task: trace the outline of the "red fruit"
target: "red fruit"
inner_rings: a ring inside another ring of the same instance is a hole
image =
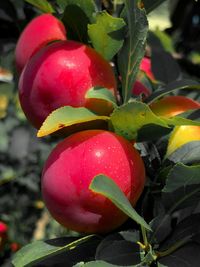
[[[21,72],[25,65],[33,54],[34,54],[40,49],[45,46],[49,43],[56,40],[66,40],[66,33],[64,25],[56,18],[53,15],[49,14],[44,14],[39,16],[34,19],[29,23],[21,34],[19,39],[17,43],[15,54],[16,65],[19,72]]]
[[[4,223],[1,221],[0,222],[0,251],[3,249],[5,242],[7,238],[7,236],[8,226]]]
[[[7,225],[4,223],[0,221],[0,236],[5,235],[3,234],[7,233],[8,229]]]
[[[123,213],[107,198],[99,194],[92,192],[89,188],[90,182],[96,175],[101,174],[107,175],[114,180],[128,198],[132,205],[135,205],[143,189],[145,181],[145,171],[143,162],[139,154],[133,146],[126,140],[122,137],[111,132],[100,130],[90,130],[77,133],[70,136],[63,141],[53,150],[48,159],[43,170],[42,181],[42,192],[45,204],[52,215],[58,222],[68,228],[79,232],[92,233],[98,232],[101,233],[110,231],[120,226],[128,217]]]
[[[145,97],[147,97],[151,94],[148,88],[145,87],[141,82],[137,80],[134,85],[132,90],[132,94],[136,96],[139,96],[140,94],[144,94]]]
[[[151,60],[149,58],[145,57],[144,57],[141,62],[140,66],[140,70],[144,71],[149,78],[153,80],[155,80],[155,78],[152,72],[151,64]]]
[[[20,245],[19,243],[14,242],[10,244],[10,248],[12,252],[15,252],[19,250],[21,246]]]
[[[191,99],[184,96],[167,96],[151,104],[150,107],[155,114],[159,116],[172,117],[180,114],[189,110],[195,109],[199,109],[200,107],[200,103],[197,102]]]
[[[95,86],[100,86],[108,88],[115,95],[116,85],[115,78],[110,64],[100,55],[93,49],[83,44],[73,41],[64,41],[52,44],[44,48],[35,55],[27,64],[20,78],[19,87],[19,95],[22,108],[29,121],[37,128],[39,128],[48,115],[54,110],[60,107],[69,105],[75,107],[79,107],[84,106],[89,108],[100,114],[104,114],[106,115],[111,112],[112,108],[106,101],[90,99],[86,100],[85,95],[88,90]]]

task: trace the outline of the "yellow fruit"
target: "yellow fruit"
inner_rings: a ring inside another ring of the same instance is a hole
[[[172,132],[172,133],[169,139],[166,156],[168,156],[174,152],[176,150],[185,144],[192,141],[200,141],[200,126],[193,126],[189,125],[185,126],[184,125],[180,126],[176,126]]]

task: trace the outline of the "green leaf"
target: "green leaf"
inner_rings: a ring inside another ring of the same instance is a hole
[[[51,4],[46,0],[24,0],[27,2],[31,4],[39,9],[45,13],[55,13],[55,11]]]
[[[57,3],[63,11],[66,7],[71,6],[76,6],[82,9],[86,15],[87,15],[88,19],[94,20],[93,14],[96,10],[96,6],[94,1],[92,0],[83,0],[85,1],[79,0],[56,0]]]
[[[124,240],[134,243],[137,243],[139,241],[140,237],[140,233],[139,231],[129,230],[127,231],[120,231],[118,234],[123,237]]]
[[[144,130],[142,134],[145,138],[145,127],[147,131],[151,128],[146,127],[147,126],[153,124],[159,126],[167,128],[174,126],[183,125],[191,125],[200,126],[200,121],[195,121],[178,116],[175,116],[171,118],[167,118],[163,116],[158,116],[152,112],[149,106],[144,103],[137,101],[133,101],[126,104],[116,108],[111,115],[110,120],[110,128],[118,134],[124,137],[129,140],[133,140],[137,139],[139,129],[140,130]],[[149,138],[153,138],[150,135]]]
[[[122,93],[124,102],[127,102],[131,96],[132,87],[136,79],[137,74],[139,69],[140,63],[144,55],[145,51],[146,40],[148,31],[148,22],[146,17],[145,10],[138,7],[138,0],[125,0],[125,11],[125,15],[129,32],[125,35],[127,36],[125,39],[124,44],[122,48],[118,54],[118,66],[122,81]]]
[[[101,174],[94,177],[89,187],[91,190],[95,192],[103,195],[109,199],[122,211],[140,225],[147,229],[148,230],[152,230],[149,226],[144,220],[135,210],[131,205],[130,203],[124,194],[112,179],[104,175]]]
[[[161,45],[162,44],[165,51],[170,53],[174,53],[175,51],[173,44],[172,39],[166,32],[159,30],[159,28],[158,28],[154,31],[153,32],[157,38],[161,41]]]
[[[98,260],[104,260],[107,262],[118,265],[124,265],[126,266],[140,263],[140,247],[138,244],[125,241],[126,240],[113,240],[109,241],[105,240],[105,243],[101,243],[97,249],[97,251],[95,257]]]
[[[187,166],[181,163],[178,163],[172,168],[167,177],[166,184],[163,189],[162,191],[162,195],[163,203],[168,211],[168,213],[172,213],[173,211],[187,207],[192,205],[196,203],[200,200],[200,181],[199,177],[200,169],[200,165],[191,166]]]
[[[111,128],[118,134],[121,135],[130,140],[136,139],[137,137],[137,131],[143,127],[145,125],[150,124],[154,124],[159,125],[163,127],[168,127],[168,125],[162,117],[162,119],[155,115],[147,105],[141,102],[134,101],[119,107],[115,109],[113,113],[111,114],[110,123]]]
[[[159,244],[165,240],[168,237],[172,230],[172,225],[171,227],[172,221],[171,217],[170,215],[163,212],[154,218],[150,223],[151,229],[152,227],[153,232],[150,233],[149,242],[152,243],[159,243]]]
[[[143,0],[144,5],[147,13],[149,13],[159,6],[161,4],[167,0]]]
[[[2,120],[0,122],[0,153],[3,154],[7,153],[8,150],[10,146],[10,140],[7,129],[6,128]]]
[[[100,87],[94,87],[87,91],[85,98],[86,96],[87,100],[88,98],[97,99],[101,99],[109,102],[114,106],[112,107],[116,107],[116,100],[112,93],[111,92],[111,91],[106,88]]]
[[[124,29],[125,23],[123,19],[119,18],[113,17],[110,15],[105,11],[98,13],[96,17],[96,22],[93,24],[89,24],[88,27],[88,34],[92,43],[92,44],[96,51],[100,53],[106,60],[111,60],[114,56],[119,51],[123,44],[124,38]]]
[[[107,236],[101,241],[96,250],[95,257],[96,260],[102,260],[112,264],[127,266],[140,263],[141,261],[140,252],[140,247],[137,243],[140,239],[140,237],[139,232],[128,231],[126,232],[122,232],[111,234]]]
[[[200,121],[195,121],[188,119],[185,118],[180,116],[175,116],[170,118],[166,118],[161,116],[160,118],[161,118],[169,125],[177,126],[184,125],[189,125],[200,126]]]
[[[176,150],[171,154],[166,156],[165,159],[165,160],[167,159],[175,163],[182,162],[180,163],[187,164],[192,164],[198,162],[200,162],[200,141],[192,141],[185,144]]]
[[[67,30],[67,34],[68,38],[86,43],[88,43],[88,40],[87,27],[89,23],[93,23],[95,22],[96,10],[97,9],[93,0],[57,0],[57,2],[61,9],[64,10],[64,14],[62,20]]]
[[[176,60],[175,60],[171,54],[162,49],[154,49],[152,50],[151,59],[151,69],[153,73],[156,80],[162,82],[160,83],[168,84],[173,81],[180,80],[182,76],[181,69],[179,65]],[[168,67],[163,67],[166,66]]]
[[[159,90],[155,91],[151,96],[145,99],[145,102],[149,104],[153,103],[155,101],[161,97],[170,93],[177,90],[182,90],[184,89],[197,90],[195,89],[199,90],[200,88],[200,83],[196,81],[187,79],[183,79],[185,80],[173,81],[173,82],[168,84]]]
[[[166,265],[164,265],[158,262],[157,265],[157,267],[169,267]]]
[[[11,181],[16,178],[16,174],[14,170],[12,168],[8,167],[2,170],[1,171],[0,182],[0,186],[2,186],[2,185]]]
[[[38,241],[31,243],[27,245],[21,249],[16,253],[12,262],[15,267],[26,267],[30,266],[50,257],[57,255],[65,251],[71,250],[90,239],[94,235],[89,235],[74,241],[74,242],[69,243],[64,246],[59,246],[55,241],[55,245],[53,242],[47,241]]]
[[[124,0],[113,0],[113,5],[119,5],[124,3]]]
[[[181,187],[187,188],[187,186],[196,184],[196,185],[200,184],[199,174],[200,172],[200,165],[192,166],[187,166],[183,164],[179,163],[171,170],[171,171],[168,176],[165,187],[163,188],[162,192],[166,193],[170,193],[173,192]]]
[[[159,261],[162,265],[158,266],[164,267],[162,266],[173,267],[199,267],[200,257],[200,252],[199,254],[200,249],[200,245],[194,242],[191,242],[187,244],[174,251],[174,252],[169,254],[166,256],[159,259]]]
[[[81,266],[86,267],[116,267],[116,265],[110,264],[104,261],[90,261],[92,262],[83,263],[79,263],[73,266],[74,267],[83,267]]]
[[[200,234],[200,223],[199,225],[200,217],[200,213],[195,213],[197,214],[192,214],[184,219],[175,226],[177,227],[174,227],[173,232],[167,238],[162,246],[162,251],[164,246],[165,250],[172,246],[176,243],[181,243],[191,241],[198,235]]]
[[[162,138],[170,133],[173,130],[170,128],[165,128],[161,126],[153,124],[147,124],[149,125],[145,125],[140,129],[138,130],[137,137],[137,142],[153,141],[157,141],[158,139]]]
[[[52,112],[46,119],[38,132],[37,137],[42,137],[62,129],[66,127],[70,127],[71,126],[88,122],[97,121],[108,121],[110,117],[104,116],[99,116],[94,113],[86,108],[82,107],[76,108],[70,106],[66,106],[58,109]]]

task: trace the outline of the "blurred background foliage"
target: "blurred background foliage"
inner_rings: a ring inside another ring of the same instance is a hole
[[[68,234],[65,230],[55,222],[51,220],[43,205],[40,192],[40,179],[42,167],[49,153],[58,140],[51,137],[40,139],[36,138],[36,131],[29,125],[20,108],[17,93],[17,88],[18,78],[15,70],[14,57],[14,51],[17,40],[23,29],[31,19],[41,12],[23,0],[1,0],[0,3],[0,220],[7,224],[9,228],[8,236],[8,240],[4,248],[0,253],[0,266],[9,266],[9,258],[16,249],[11,246],[13,242],[17,243],[19,247],[35,239],[49,238]],[[200,2],[192,0],[173,0],[171,1],[166,1],[157,9],[149,14],[149,23],[151,32],[149,35],[148,43],[151,52],[150,53],[147,46],[147,54],[151,53],[153,69],[157,77],[161,77],[161,82],[163,75],[159,71],[160,62],[167,65],[169,69],[168,78],[170,82],[175,71],[180,70],[185,77],[193,77],[200,81]],[[102,5],[112,12],[115,8],[116,2],[110,1],[97,1],[97,5]],[[199,94],[192,91],[190,97],[199,100]],[[55,4],[54,0],[49,2]]]

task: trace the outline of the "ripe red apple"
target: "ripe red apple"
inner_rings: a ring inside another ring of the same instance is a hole
[[[0,222],[0,237],[1,237],[7,233],[8,229],[7,225],[1,221]]]
[[[21,245],[20,244],[16,242],[12,242],[10,245],[10,248],[12,252],[17,252],[21,247]]]
[[[92,192],[89,188],[90,182],[96,175],[101,174],[107,175],[114,180],[128,198],[132,205],[134,205],[142,192],[145,181],[145,171],[143,162],[139,154],[133,146],[126,140],[122,137],[110,132],[102,130],[88,130],[73,134],[57,145],[48,158],[44,167],[41,184],[42,184],[42,192],[45,204],[53,217],[61,224],[68,228],[79,232],[92,233],[101,233],[110,231],[121,225],[127,218],[109,199],[99,194]]]
[[[24,30],[21,34],[16,46],[15,55],[16,66],[18,71],[20,73],[30,58],[34,54],[40,49],[45,46],[49,43],[56,40],[66,40],[66,33],[64,25],[57,18],[50,14],[43,14],[33,19],[27,26],[26,26]]]
[[[152,72],[151,63],[151,59],[147,57],[144,57],[141,62],[140,66],[140,70],[144,71],[149,78],[153,80],[155,80],[154,74]]]
[[[29,121],[37,128],[39,128],[48,115],[54,110],[60,107],[69,105],[75,107],[87,107],[99,114],[108,115],[112,110],[112,106],[108,102],[98,99],[94,101],[94,99],[86,99],[85,95],[89,89],[96,86],[107,87],[115,96],[116,92],[116,83],[114,74],[110,65],[104,58],[93,49],[81,43],[73,41],[62,41],[47,46],[33,56],[24,69],[19,82],[19,95],[22,108]]]
[[[7,238],[8,227],[4,222],[0,221],[0,251],[1,251],[4,245]]]
[[[150,107],[155,114],[159,116],[163,116],[169,118],[180,114],[189,110],[198,109],[200,108],[200,103],[184,96],[167,96],[151,104]],[[169,139],[166,156],[172,154],[175,150],[179,148],[183,145],[191,141],[195,141],[200,140],[200,127],[198,126],[187,125],[183,125],[181,126],[176,126],[172,132]]]
[[[146,87],[138,80],[137,79],[133,87],[132,92],[133,96],[139,96],[140,94],[144,94],[145,97],[147,97],[151,94],[150,90]]]
[[[167,97],[163,97],[163,98],[158,100],[150,105],[151,110],[158,116],[171,117],[178,115],[189,110],[195,109],[199,109],[200,107],[200,103],[184,96],[168,96]]]

